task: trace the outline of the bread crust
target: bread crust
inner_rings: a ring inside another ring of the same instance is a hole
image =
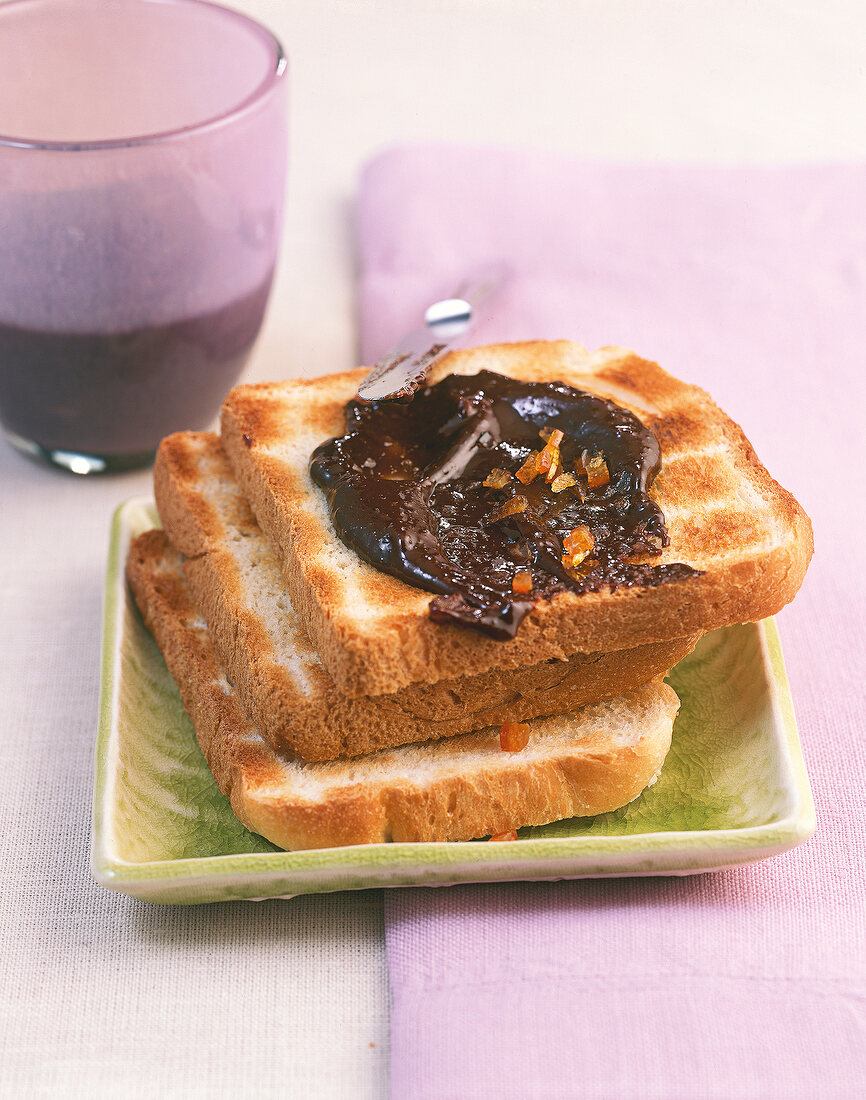
[[[520,753],[501,752],[496,728],[439,741],[377,753],[358,760],[309,765],[271,749],[248,720],[221,667],[183,575],[180,558],[161,531],[150,531],[133,540],[127,560],[127,575],[138,606],[174,677],[200,746],[221,792],[229,798],[234,812],[247,827],[286,849],[321,848],[361,843],[466,840],[568,817],[603,813],[632,801],[659,772],[668,749],[678,701],[671,688],[657,679],[615,700],[588,706],[572,714],[533,721],[530,745]]]
[[[453,678],[432,684],[424,680],[383,695],[350,697],[342,693],[322,666],[293,608],[284,584],[276,551],[258,526],[214,434],[185,432],[166,437],[158,450],[154,477],[157,506],[170,541],[187,555],[184,570],[215,649],[245,709],[272,748],[293,751],[309,761],[323,761],[466,732],[486,726],[570,711],[583,704],[614,697],[666,672],[695,646],[698,636],[671,639],[610,653],[577,654],[564,661],[552,661],[517,669],[491,669],[474,676]]]
[[[621,348],[603,348],[591,354],[579,345],[562,341],[489,346],[450,353],[434,369],[433,383],[448,373],[474,374],[485,368],[528,381],[559,380],[612,400],[634,412],[658,436],[664,465],[651,493],[665,514],[671,542],[657,562],[684,562],[701,573],[673,583],[584,594],[565,592],[535,606],[511,641],[499,642],[454,625],[437,624],[428,617],[429,594],[371,567],[344,546],[335,534],[322,494],[307,472],[310,454],[319,443],[343,432],[343,404],[353,396],[366,368],[322,378],[238,387],[227,396],[220,423],[223,447],[262,527],[278,547],[290,596],[322,660],[341,692],[348,695],[387,693],[414,681],[432,681],[499,668],[515,668],[584,653],[627,649],[773,615],[795,596],[813,551],[811,523],[793,497],[769,476],[740,428],[718,408],[704,391],[675,379],[657,365]]]

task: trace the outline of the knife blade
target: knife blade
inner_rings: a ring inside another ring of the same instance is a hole
[[[432,366],[450,347],[455,341],[467,333],[476,319],[479,305],[501,289],[507,273],[503,263],[486,265],[463,280],[452,297],[436,301],[426,310],[423,325],[406,336],[374,365],[358,387],[357,400],[363,404],[381,400],[395,400],[408,401],[423,384]]]

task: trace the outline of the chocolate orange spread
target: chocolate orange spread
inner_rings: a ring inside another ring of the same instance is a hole
[[[433,620],[470,626],[500,641],[510,639],[534,604],[564,590],[583,593],[629,586],[656,586],[697,574],[687,564],[651,564],[669,541],[662,512],[646,493],[660,469],[660,448],[654,435],[633,414],[609,401],[558,382],[530,383],[484,371],[472,376],[451,376],[418,392],[410,403],[349,401],[344,435],[318,446],[311,459],[311,476],[326,494],[334,526],[341,540],[373,566],[436,595],[429,608]]]

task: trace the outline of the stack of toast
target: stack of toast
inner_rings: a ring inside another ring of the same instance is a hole
[[[310,479],[310,456],[320,444],[343,433],[346,403],[354,397],[365,369],[315,379],[237,387],[224,403],[220,435],[185,431],[164,439],[156,459],[155,496],[163,528],[140,535],[131,546],[126,571],[139,607],[166,659],[216,781],[244,825],[282,847],[294,849],[392,841],[443,841],[510,836],[522,826],[611,811],[631,801],[660,773],[679,702],[663,677],[710,629],[772,615],[795,596],[812,552],[811,525],[799,505],[763,469],[742,432],[705,394],[628,351],[607,347],[591,354],[572,342],[537,342],[454,351],[435,366],[430,385],[449,374],[473,375],[484,369],[527,382],[557,382],[600,396],[633,413],[659,440],[662,467],[649,492],[664,516],[670,541],[656,560],[689,565],[689,575],[673,583],[557,594],[537,602],[512,638],[502,640],[430,617],[431,594],[369,564],[337,536],[323,491]],[[505,734],[520,729],[514,745]]]

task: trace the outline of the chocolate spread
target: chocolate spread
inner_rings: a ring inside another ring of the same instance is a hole
[[[653,565],[650,560],[669,542],[662,512],[646,493],[660,467],[660,448],[654,435],[631,413],[613,403],[558,382],[529,383],[484,371],[472,376],[451,376],[418,392],[410,403],[349,401],[344,435],[319,446],[312,456],[311,475],[327,496],[335,528],[342,541],[375,567],[436,595],[429,608],[433,620],[471,626],[500,641],[511,638],[534,604],[566,589],[579,593],[630,586],[655,586],[697,574],[685,564]],[[514,475],[554,428],[562,431],[557,467],[576,483],[554,492],[557,482],[538,475],[525,483]],[[566,568],[563,543],[575,529],[589,529],[593,546],[579,568]],[[588,459],[603,463],[605,483],[592,485],[584,470]],[[516,574],[529,570],[532,590],[517,592]],[[523,511],[498,518],[507,503],[519,497]],[[500,488],[484,486],[504,479],[493,470],[512,474]]]

